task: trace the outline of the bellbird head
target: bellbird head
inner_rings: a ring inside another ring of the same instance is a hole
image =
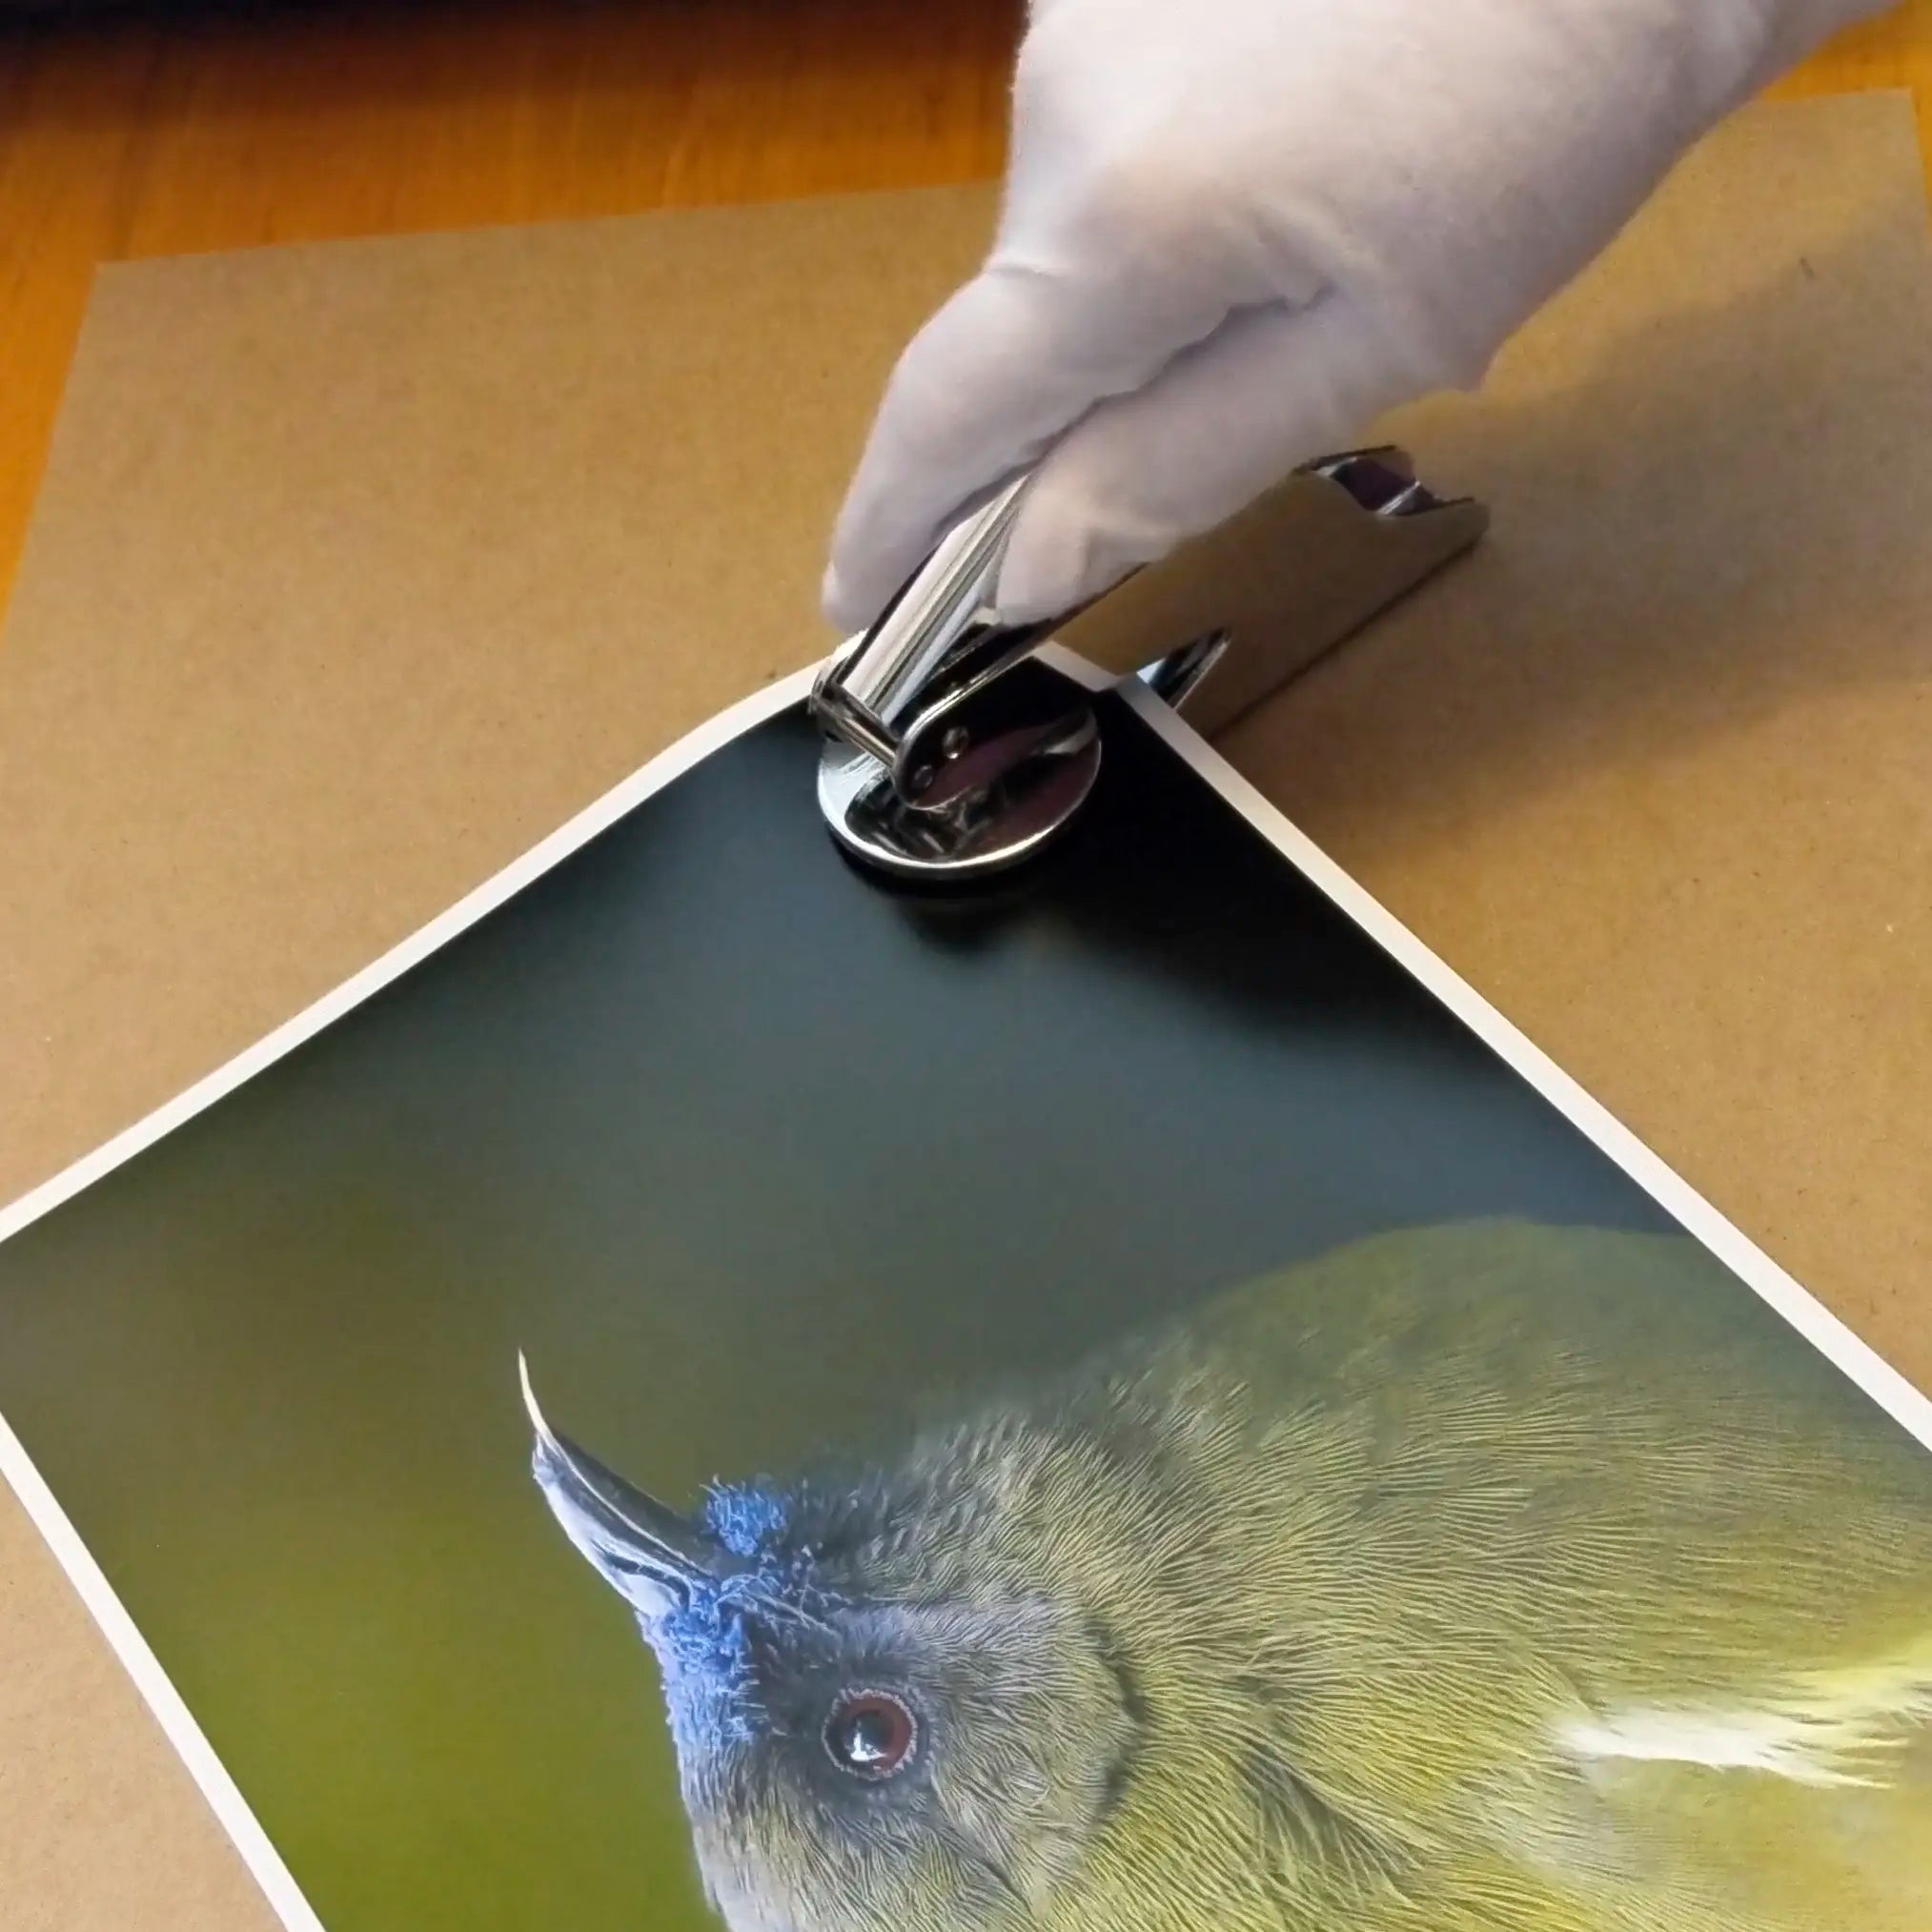
[[[1017,1928],[1078,1861],[1114,1802],[1138,1720],[1135,1689],[1102,1623],[998,1560],[975,1566],[936,1559],[936,1543],[959,1551],[969,1495],[890,1493],[882,1485],[715,1488],[701,1511],[685,1516],[640,1491],[547,1426],[524,1378],[540,1488],[571,1541],[630,1605],[661,1668],[685,1804],[708,1897],[734,1932],[902,1932],[929,1926]]]

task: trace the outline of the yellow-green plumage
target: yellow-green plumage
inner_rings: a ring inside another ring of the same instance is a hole
[[[1147,1544],[1147,1520],[1108,1485],[1062,1515],[1047,1495],[1085,1487],[1069,1471],[1042,1482],[1042,1511],[1067,1524],[1048,1564],[1064,1589],[1118,1593],[1124,1546],[1146,1550],[1116,1612],[1166,1735],[1200,1734],[1204,1749],[1156,1754],[1050,1928],[1315,1925],[1371,1932],[1927,1932],[1932,1926],[1932,1457],[1692,1243],[1657,1237],[1482,1225],[1383,1237],[1237,1293],[1108,1380],[1119,1410],[1181,1404],[1191,1415],[1200,1485],[1223,1503]],[[1722,1769],[1610,1756],[1611,1735],[1747,1751],[1753,1726],[1787,1744],[1785,1769]],[[1261,1863],[1214,1836],[1251,1833],[1256,1766],[1227,1747],[1226,1725],[1243,1712],[1254,1753],[1281,1755],[1282,1820]],[[1007,1515],[1011,1561],[1037,1546],[1018,1507]]]
[[[772,1518],[769,1601],[748,1594],[732,1685],[645,1617],[664,1669],[697,1846],[716,1901],[738,1932],[1932,1932],[1932,1455],[1696,1244],[1677,1238],[1483,1223],[1386,1235],[1245,1288],[1050,1386],[989,1404],[845,1487],[800,1484]],[[847,1791],[826,1765],[817,1713],[863,1678],[919,1713],[924,1749],[899,1783]],[[727,1738],[702,1718],[728,1691],[756,1718]],[[567,1525],[570,1496],[539,1457]]]

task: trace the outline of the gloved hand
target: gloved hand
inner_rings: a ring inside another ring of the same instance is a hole
[[[998,592],[1002,611],[1015,620],[1057,614],[1233,514],[1301,462],[1346,446],[1383,411],[1439,389],[1476,387],[1504,340],[1610,242],[1689,145],[1843,22],[1882,10],[1888,0],[1035,0],[1016,75],[1009,181],[990,258],[913,341],[893,377],[839,522],[824,592],[827,615],[848,631],[869,622],[961,510],[1027,463],[1042,462],[1016,526]]]

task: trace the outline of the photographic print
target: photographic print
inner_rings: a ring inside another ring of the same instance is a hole
[[[275,1041],[0,1221],[0,1399],[7,1470],[290,1926],[790,1932],[1932,1932],[1932,1423],[1925,1404],[1280,823],[1145,691],[1103,698],[1108,751],[1083,822],[1034,865],[964,892],[899,889],[840,858],[811,803],[817,744],[797,679],[739,708]]]

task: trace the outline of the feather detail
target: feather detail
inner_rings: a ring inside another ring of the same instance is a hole
[[[1580,1762],[1617,1760],[1674,1763],[1717,1770],[1755,1772],[1818,1787],[1882,1787],[1916,1738],[1932,1723],[1932,1654],[1873,1667],[1813,1675],[1762,1702],[1729,1706],[1631,1707],[1560,1724],[1556,1737],[1565,1753]]]

